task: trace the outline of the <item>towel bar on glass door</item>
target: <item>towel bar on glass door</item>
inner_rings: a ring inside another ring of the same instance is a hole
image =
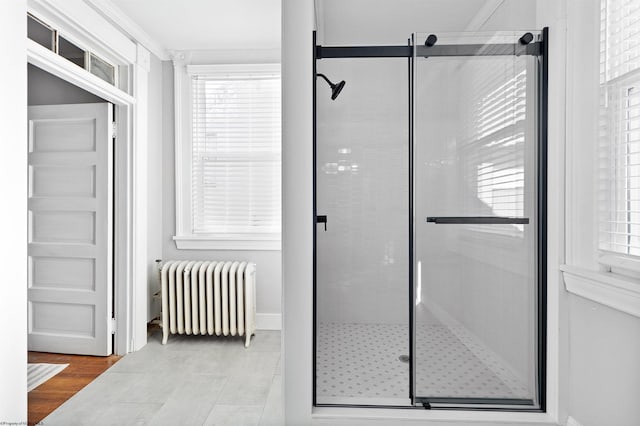
[[[427,217],[426,222],[438,224],[529,224],[529,218],[504,217],[490,216],[464,217]]]

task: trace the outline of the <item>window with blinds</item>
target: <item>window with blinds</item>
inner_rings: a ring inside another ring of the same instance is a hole
[[[192,105],[191,209],[193,234],[267,235],[280,233],[281,212],[281,136],[280,77],[279,70],[271,69],[245,71],[241,65],[236,71],[228,70],[191,75]]]
[[[640,3],[636,0],[601,0],[600,52],[600,89],[599,164],[598,182],[599,188],[599,246],[601,250],[636,256],[640,255]]]
[[[475,189],[475,197],[469,197],[478,205],[470,206],[471,210],[487,216],[497,216],[520,217],[524,216],[525,154],[526,94],[526,70],[524,61],[513,62],[507,65],[502,61],[483,61],[473,65],[471,77],[472,85],[465,100],[471,109],[467,115],[467,124],[464,128],[463,148],[467,179],[467,187]],[[477,230],[522,237],[523,225],[476,225]]]

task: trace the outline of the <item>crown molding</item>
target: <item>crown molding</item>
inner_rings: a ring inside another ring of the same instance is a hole
[[[124,32],[132,38],[138,43],[142,45],[161,60],[166,61],[171,59],[167,49],[152,38],[149,34],[112,2],[109,0],[83,0],[87,3]]]

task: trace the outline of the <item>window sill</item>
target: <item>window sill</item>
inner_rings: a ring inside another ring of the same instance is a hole
[[[640,280],[627,277],[611,273],[592,271],[583,268],[566,265],[561,265],[560,269],[563,273],[564,281],[566,290],[571,293],[602,304],[625,313],[638,317],[640,317]]]
[[[224,236],[217,237],[205,236],[173,236],[177,249],[182,250],[237,250],[260,251],[281,251],[281,239],[277,239],[254,236],[244,236],[243,238]]]

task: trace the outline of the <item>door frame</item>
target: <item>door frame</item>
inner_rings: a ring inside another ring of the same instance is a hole
[[[128,71],[128,85],[136,88],[133,96],[118,88],[109,84],[33,41],[27,38],[27,62],[63,80],[89,92],[115,105],[114,118],[117,122],[114,162],[114,225],[113,234],[114,242],[113,273],[114,287],[113,297],[115,321],[114,354],[122,355],[142,348],[146,343],[147,280],[148,276],[146,254],[147,178],[146,174],[147,126],[147,87],[150,56],[148,51],[139,45],[133,44],[136,59],[130,59],[130,55],[114,53],[125,64],[123,68]],[[85,28],[75,20],[72,25],[80,31]]]

